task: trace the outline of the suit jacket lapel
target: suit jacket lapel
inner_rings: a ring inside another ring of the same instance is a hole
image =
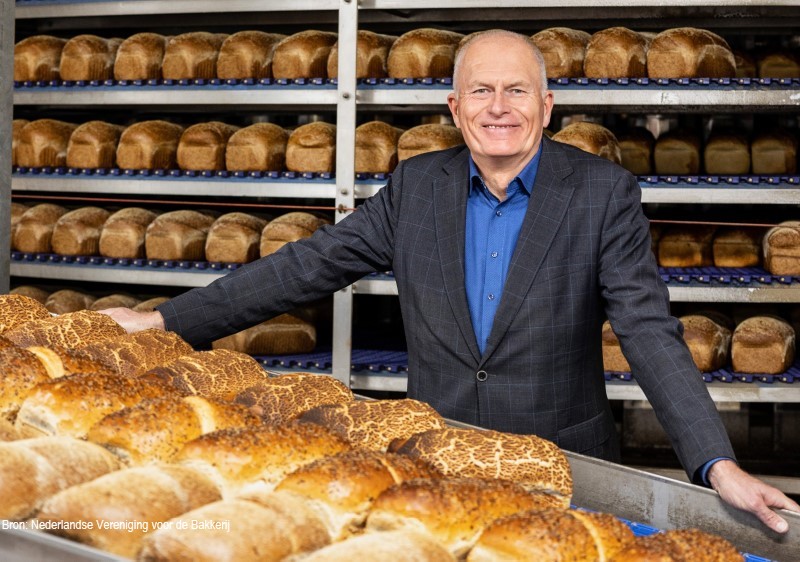
[[[565,154],[558,144],[542,137],[543,149],[534,186],[506,279],[500,304],[497,311],[482,360],[481,365],[490,357],[504,336],[522,304],[564,218],[574,191],[572,186],[561,180],[573,171]]]

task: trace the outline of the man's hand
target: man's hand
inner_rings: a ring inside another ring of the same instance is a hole
[[[128,308],[118,307],[98,311],[109,316],[120,325],[129,333],[137,332],[142,330],[154,328],[164,330],[165,328],[163,317],[159,311],[147,312],[136,312]]]
[[[752,513],[757,517],[768,527],[774,531],[784,534],[788,529],[788,523],[770,508],[780,508],[800,513],[800,505],[788,498],[779,490],[746,473],[735,462],[726,459],[714,463],[708,471],[708,481],[724,501],[734,507]]]

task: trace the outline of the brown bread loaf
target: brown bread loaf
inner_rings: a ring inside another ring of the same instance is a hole
[[[204,473],[217,484],[225,499],[259,491],[269,492],[291,472],[314,461],[350,450],[350,445],[326,429],[314,424],[286,423],[279,425],[267,425],[251,424],[247,427],[215,431],[188,442],[173,458],[171,462],[180,463]]]
[[[225,156],[227,171],[279,171],[284,169],[289,132],[277,125],[270,123],[256,123],[256,124],[240,129],[231,136],[228,141]]]
[[[762,248],[765,269],[774,275],[800,275],[800,221],[786,221],[768,230],[763,239]]]
[[[591,38],[590,34],[582,31],[564,27],[547,28],[535,34],[531,38],[542,54],[545,64],[547,78],[567,78],[580,77],[584,75],[583,68],[586,48]]]
[[[12,247],[20,252],[49,253],[51,249],[52,232],[58,219],[67,212],[65,208],[54,204],[44,203],[30,208],[20,217],[13,232]]]
[[[448,31],[430,28],[420,28],[408,32],[399,37],[393,44],[388,55],[387,67],[389,76],[396,78],[444,78],[452,76],[456,50],[464,35]]]
[[[103,80],[111,79],[113,75],[113,69],[117,51],[123,40],[118,38],[108,39],[93,35],[86,34],[73,37],[63,46],[60,65],[60,76],[62,80],[71,81],[80,81]]]
[[[22,285],[11,289],[10,294],[15,295],[25,296],[33,299],[44,305],[49,295],[49,292],[38,287],[29,285]]]
[[[761,242],[765,233],[763,229],[742,227],[726,227],[716,231],[713,242],[713,250],[714,266],[719,267],[752,267],[759,266],[761,262]]]
[[[162,74],[164,79],[178,80],[183,79],[211,79],[216,77],[216,65],[220,49],[228,35],[203,32],[190,32],[172,37],[168,40],[164,54],[162,65]]]
[[[4,337],[21,347],[40,346],[69,349],[78,347],[124,334],[125,330],[108,316],[92,311],[84,310],[65,314],[52,318],[27,322],[3,333]]]
[[[127,294],[118,293],[109,295],[97,299],[87,308],[90,310],[99,311],[111,308],[123,307],[126,308],[132,308],[141,301],[137,298]]]
[[[652,133],[648,130],[642,127],[638,127],[617,136],[621,154],[621,165],[635,175],[647,175],[653,173],[653,155],[655,143],[655,139]]]
[[[745,135],[740,133],[717,133],[711,135],[706,144],[703,157],[705,172],[709,174],[730,175],[739,175],[748,174],[750,170],[750,145]]]
[[[616,137],[610,130],[600,125],[588,122],[574,122],[552,136],[552,140],[568,144],[611,161],[619,165],[622,161],[621,150]]]
[[[756,78],[757,75],[755,59],[750,54],[735,50],[733,52],[736,71],[735,77],[740,78]]]
[[[336,128],[333,124],[318,121],[303,125],[292,131],[287,142],[286,153],[286,168],[291,171],[302,172],[333,172],[335,168]]]
[[[10,294],[8,295],[0,295],[0,335],[4,332],[29,321],[45,319],[50,317],[49,312],[43,304],[30,297],[19,294]]]
[[[698,77],[715,78],[734,77],[736,73],[735,59],[730,47],[723,38],[707,30],[688,27],[680,27],[666,30],[658,34],[651,43],[647,55],[647,64],[648,76],[652,78],[691,78]]]
[[[152,211],[136,207],[122,209],[112,214],[104,224],[99,241],[99,253],[105,257],[134,259],[145,257],[145,236],[148,225],[154,221],[157,215]]]
[[[518,435],[487,430],[446,428],[418,433],[405,441],[399,440],[391,445],[389,450],[427,463],[446,475],[453,476],[489,478],[499,478],[516,482],[529,489],[550,493],[562,501],[564,506],[568,506],[572,493],[572,479],[569,464],[564,454],[554,443],[533,435]]]
[[[11,206],[10,213],[11,217],[10,242],[10,248],[14,251],[14,238],[17,228],[18,223],[24,214],[30,207],[24,204],[13,202],[11,202]]]
[[[221,79],[271,78],[273,53],[276,45],[287,36],[284,35],[251,30],[247,30],[233,34],[226,38],[220,48],[216,67],[217,77]]]
[[[593,34],[586,48],[584,64],[584,76],[591,78],[624,78],[643,77],[647,75],[647,53],[649,41],[644,35],[623,27],[612,27],[597,32]]]
[[[655,172],[660,175],[690,175],[699,174],[701,167],[700,162],[701,158],[700,141],[697,135],[689,131],[672,131],[662,135],[657,139],[654,151]]]
[[[457,560],[447,550],[428,535],[417,531],[390,531],[383,533],[374,533],[358,536],[343,542],[335,543],[314,552],[303,558],[303,562],[348,562],[356,560],[390,560],[394,562],[453,562]]]
[[[622,351],[619,340],[613,330],[609,321],[604,321],[602,328],[602,350],[604,370],[612,372],[631,372],[631,368]]]
[[[690,351],[695,364],[700,372],[711,372],[722,368],[727,365],[731,342],[731,332],[727,327],[704,315],[698,314],[683,316],[679,319],[684,327],[684,339]]]
[[[744,558],[738,552],[733,545],[721,537],[695,529],[678,529],[643,537],[638,537],[628,544],[618,553],[611,558],[611,562],[626,562],[658,560],[684,561],[705,560],[717,562],[743,562]]]
[[[26,349],[34,354],[39,361],[44,367],[50,379],[54,379],[78,373],[87,374],[97,373],[117,376],[117,372],[113,365],[97,360],[78,356],[75,351],[41,346],[31,346]]]
[[[357,35],[356,60],[356,78],[381,78],[387,76],[387,62],[389,51],[396,40],[397,36],[384,35],[365,30],[358,30]],[[338,40],[331,49],[327,62],[327,77],[332,78],[338,78]]]
[[[117,148],[124,127],[100,121],[90,121],[77,127],[70,137],[67,149],[66,163],[67,167],[90,169],[114,167]]]
[[[733,370],[738,372],[749,373],[780,374],[784,372],[793,364],[795,355],[795,332],[791,325],[781,319],[767,316],[755,316],[742,321],[736,328],[733,335],[731,350],[731,355]]]
[[[205,259],[204,251],[208,233],[214,221],[213,217],[201,212],[189,210],[179,210],[162,214],[150,223],[146,230],[145,247],[147,259],[172,260],[189,260],[200,261]]]
[[[760,56],[757,61],[757,73],[760,78],[795,78],[800,77],[800,60],[792,51],[768,53]]]
[[[52,251],[57,254],[74,256],[83,255],[96,255],[99,250],[99,240],[102,226],[112,213],[99,207],[83,207],[66,213],[59,218],[54,227],[51,241]]]
[[[268,223],[264,228],[261,235],[260,252],[261,257],[274,253],[287,243],[310,237],[321,226],[328,222],[310,213],[298,212],[291,212],[280,216]]]
[[[46,81],[59,79],[59,70],[62,51],[67,40],[46,35],[39,35],[26,38],[16,43],[14,50],[14,81]]]
[[[662,267],[710,267],[713,263],[712,240],[717,227],[697,225],[699,226],[675,226],[668,229],[662,236],[659,242],[658,263]]]
[[[40,119],[31,122],[24,126],[20,132],[17,148],[17,165],[27,167],[54,167],[65,166],[69,138],[78,125],[51,119]]]
[[[778,130],[759,134],[755,137],[751,145],[752,163],[752,170],[754,174],[795,174],[797,169],[797,152],[798,142],[795,136],[785,131]]]
[[[0,378],[0,418],[11,422],[15,419],[23,401],[39,383],[46,382],[50,380],[47,370],[34,353],[30,351],[14,347],[0,348],[0,366],[3,374]]]
[[[45,303],[46,309],[51,313],[57,315],[61,315],[88,309],[96,299],[93,295],[80,291],[68,289],[64,289],[54,292],[49,295]]]
[[[463,137],[460,130],[452,125],[436,124],[424,124],[412,128],[402,133],[398,141],[398,160],[401,161],[417,155],[437,150],[442,150],[463,144]]]
[[[156,297],[143,301],[133,307],[133,310],[137,312],[151,312],[155,310],[157,306],[169,300],[169,297]]]
[[[217,340],[212,343],[212,349],[228,349],[251,355],[275,355],[309,353],[315,349],[317,341],[315,324],[290,314],[284,314],[237,333]]]
[[[23,440],[10,443],[0,443],[0,492],[4,500],[0,504],[0,519],[23,520],[34,515],[47,498],[62,490],[91,480],[121,468],[119,461],[111,454],[99,446],[79,440],[65,437],[44,437],[36,439]]]
[[[205,255],[207,260],[212,262],[245,263],[258,259],[261,233],[268,222],[264,219],[244,213],[235,212],[220,216],[212,225],[208,233],[205,245]]]
[[[338,38],[336,33],[313,30],[306,30],[292,35],[281,40],[274,48],[272,64],[272,72],[275,79],[313,78],[325,78],[328,58],[332,47]]]
[[[114,79],[119,80],[138,80],[157,79],[162,77],[162,64],[168,40],[165,36],[154,33],[145,32],[135,34],[124,40],[118,48],[114,66]]]
[[[389,173],[393,171],[398,161],[398,143],[402,130],[380,121],[370,121],[357,127],[355,133],[355,172],[360,173]]]
[[[22,129],[27,125],[30,121],[23,119],[14,119],[12,123],[12,166],[16,166],[18,164],[17,159],[17,152]]]
[[[177,162],[179,167],[184,170],[225,170],[226,147],[229,139],[239,128],[216,121],[196,124],[187,128],[181,135],[177,150]]]
[[[217,489],[207,478],[185,467],[166,465],[154,465],[146,467],[132,468],[110,473],[91,481],[66,489],[51,497],[43,506],[37,517],[39,522],[53,522],[106,521],[120,525],[105,527],[96,524],[89,528],[83,527],[51,530],[51,532],[124,557],[135,558],[141,547],[142,542],[156,522],[165,522],[181,514],[220,499]]]
[[[124,169],[166,169],[175,168],[178,144],[184,127],[164,121],[156,120],[140,122],[130,126],[123,131],[117,148],[116,159],[118,167]]]

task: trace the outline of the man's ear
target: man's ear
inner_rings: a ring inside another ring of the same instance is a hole
[[[542,127],[544,128],[548,126],[550,122],[551,116],[552,111],[554,103],[554,97],[552,91],[548,90],[543,100],[543,116]]]
[[[455,126],[460,128],[459,122],[458,111],[458,102],[455,94],[456,93],[452,92],[448,95],[447,100],[448,106],[451,112]]]

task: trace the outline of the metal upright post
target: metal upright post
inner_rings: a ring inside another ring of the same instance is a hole
[[[11,164],[13,107],[13,62],[14,40],[14,16],[15,2],[11,0],[3,0],[0,9],[0,202],[0,250],[0,294],[8,293],[10,286],[10,250]]]

